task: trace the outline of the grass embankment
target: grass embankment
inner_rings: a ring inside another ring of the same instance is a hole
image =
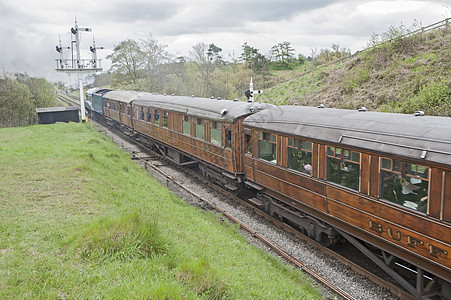
[[[282,264],[249,244],[237,232],[237,228],[221,221],[214,215],[191,207],[154,180],[109,139],[92,129],[89,124],[56,124],[16,128],[0,129],[0,298],[86,298],[219,299],[312,299],[322,297],[305,283],[305,277],[299,272]]]
[[[320,64],[314,71],[298,74],[292,72],[294,78],[267,90],[261,95],[256,95],[256,101],[262,101],[282,105],[298,105],[315,106],[322,103],[327,107],[354,109],[364,106],[369,110],[410,114],[418,110],[422,110],[428,115],[451,116],[451,77],[449,71],[451,67],[451,27],[446,27],[428,33],[396,38],[391,41],[382,43],[373,49],[361,53],[350,59],[323,68]],[[302,71],[302,66],[297,69]]]

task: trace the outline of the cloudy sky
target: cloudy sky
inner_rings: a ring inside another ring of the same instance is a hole
[[[451,0],[428,1],[424,0],[363,1],[351,0],[210,0],[83,0],[75,1],[53,0],[0,0],[0,74],[5,73],[26,72],[33,76],[45,77],[50,80],[68,80],[68,75],[57,73],[54,69],[56,65],[55,60],[59,56],[55,49],[60,35],[64,46],[70,44],[70,31],[76,15],[79,27],[89,27],[93,29],[93,33],[82,33],[82,58],[90,58],[89,48],[94,34],[97,46],[105,46],[104,50],[97,51],[104,67],[110,67],[110,61],[103,59],[110,53],[115,45],[128,38],[139,40],[147,38],[151,34],[162,43],[168,45],[168,51],[178,56],[183,55],[188,56],[193,45],[200,42],[213,43],[222,48],[223,58],[239,57],[244,42],[266,54],[272,46],[280,42],[287,41],[300,53],[308,56],[312,49],[330,48],[333,42],[354,52],[360,50],[366,45],[373,33],[381,33],[387,31],[391,25],[396,26],[405,25],[409,27],[415,22],[426,26],[451,16]]]

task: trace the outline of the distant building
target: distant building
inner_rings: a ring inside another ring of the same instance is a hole
[[[58,122],[79,122],[79,114],[78,107],[73,106],[69,107],[58,107],[36,108],[39,119],[39,124],[52,124]]]

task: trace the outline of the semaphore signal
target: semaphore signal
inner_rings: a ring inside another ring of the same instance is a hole
[[[97,49],[105,49],[102,47],[96,47],[94,37],[93,40],[93,45],[89,47],[92,54],[92,59],[82,59],[80,53],[80,32],[92,32],[92,28],[84,28],[78,27],[77,21],[75,18],[75,26],[71,28],[71,43],[70,47],[63,47],[61,43],[61,37],[59,40],[59,45],[56,46],[56,51],[60,54],[60,58],[56,60],[57,66],[55,71],[63,72],[70,74],[77,74],[79,80],[80,98],[80,103],[81,119],[83,123],[85,120],[85,111],[83,95],[83,80],[85,75],[102,71],[101,60],[97,58]],[[64,58],[64,50],[71,50],[71,58]],[[75,58],[74,55],[74,50],[75,52]]]

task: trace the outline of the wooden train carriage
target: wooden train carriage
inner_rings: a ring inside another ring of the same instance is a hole
[[[242,120],[248,115],[270,106],[266,104],[249,103],[236,101],[189,97],[143,94],[133,102],[134,129],[148,137],[159,144],[161,152],[181,164],[188,164],[198,162],[207,163],[200,166],[205,175],[224,184],[231,190],[235,190],[244,172],[242,129]]]
[[[255,202],[270,212],[304,227],[309,234],[321,242],[334,237],[334,232],[326,228],[328,223],[347,236],[350,234],[445,280],[451,283],[451,118],[406,115],[309,107],[285,106],[263,111],[246,118],[243,124],[247,142],[245,160],[247,183],[262,190]],[[301,212],[305,212],[321,221],[315,223]],[[415,293],[415,288],[410,288],[411,293]]]
[[[121,124],[123,124],[131,128],[133,127],[132,118],[132,107],[131,102],[141,94],[139,92],[129,91],[109,91],[103,95],[103,110],[104,116],[109,118]]]

